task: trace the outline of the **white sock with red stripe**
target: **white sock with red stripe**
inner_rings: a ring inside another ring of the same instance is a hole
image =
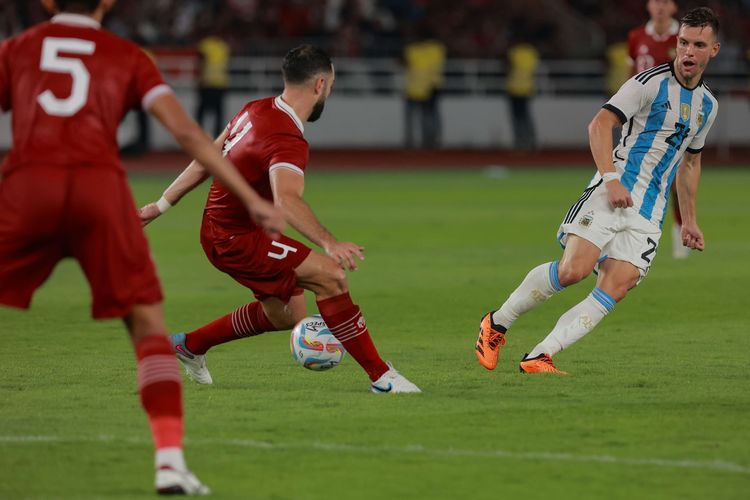
[[[185,462],[182,454],[183,418],[182,397],[181,393],[182,381],[180,371],[170,343],[166,336],[158,335],[144,337],[135,346],[137,360],[138,384],[141,401],[148,417],[156,450],[156,467],[172,467],[177,470],[186,470]]]

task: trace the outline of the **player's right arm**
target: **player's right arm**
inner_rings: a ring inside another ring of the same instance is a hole
[[[303,198],[304,186],[304,176],[292,170],[281,168],[271,170],[269,175],[275,203],[283,212],[287,221],[292,227],[314,243],[324,249],[327,254],[344,268],[355,271],[357,268],[355,256],[364,261],[364,248],[354,243],[338,241],[320,222],[310,207]]]
[[[139,216],[144,226],[151,222],[162,214],[164,210],[178,203],[186,194],[190,192],[210,177],[210,173],[196,160],[193,160],[163,193],[161,200],[147,204],[139,210]],[[218,152],[220,151],[228,134],[227,129],[213,142]]]
[[[624,208],[633,206],[632,198],[629,192],[621,183],[616,174],[616,169],[613,163],[612,156],[613,145],[612,140],[612,130],[621,125],[619,117],[610,109],[602,108],[588,126],[589,143],[593,158],[600,174],[605,181],[610,205],[615,208]]]
[[[148,110],[165,126],[187,153],[193,157],[198,164],[217,179],[242,201],[253,219],[271,235],[276,236],[282,232],[286,224],[282,212],[260,196],[250,187],[232,164],[224,158],[199,126],[187,114],[171,91],[156,97]],[[200,170],[196,167],[192,170],[188,167],[187,177],[183,181],[195,182],[200,174]]]

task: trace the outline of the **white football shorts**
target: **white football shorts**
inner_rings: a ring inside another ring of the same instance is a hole
[[[606,187],[600,182],[584,190],[579,200],[571,206],[559,228],[557,239],[564,248],[568,234],[574,234],[589,241],[601,249],[600,263],[607,258],[629,262],[640,270],[641,278],[645,277],[655,257],[661,233],[660,227],[641,216],[635,208],[612,208],[608,202]]]

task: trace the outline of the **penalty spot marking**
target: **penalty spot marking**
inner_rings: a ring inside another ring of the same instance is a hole
[[[203,445],[233,447],[267,450],[311,450],[367,454],[419,455],[448,458],[456,457],[491,458],[533,461],[608,464],[623,466],[645,466],[684,469],[710,470],[715,471],[750,475],[750,467],[732,462],[717,459],[711,460],[682,459],[638,458],[621,457],[610,455],[582,455],[554,452],[520,452],[505,450],[476,450],[452,448],[429,448],[419,445],[395,446],[364,446],[335,443],[307,442],[284,443],[243,439],[185,439],[187,445]],[[123,438],[112,436],[76,437],[44,436],[0,436],[0,444],[69,443],[83,443],[87,442],[102,443],[122,442],[136,444],[151,444],[150,440],[139,438]]]

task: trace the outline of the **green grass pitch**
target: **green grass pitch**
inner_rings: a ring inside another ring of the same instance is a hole
[[[365,245],[368,258],[350,278],[352,296],[361,306],[382,355],[425,390],[422,395],[393,397],[369,394],[367,378],[351,358],[330,372],[308,372],[291,361],[287,332],[269,334],[214,348],[208,358],[215,386],[185,385],[187,457],[192,468],[214,491],[215,498],[320,499],[673,498],[741,498],[750,488],[750,389],[748,364],[750,313],[748,298],[750,239],[747,204],[750,170],[705,169],[699,196],[699,222],[706,234],[707,250],[680,262],[670,258],[668,223],[651,274],[595,331],[555,360],[571,377],[523,376],[517,370],[518,359],[548,333],[559,315],[592,290],[592,277],[520,319],[510,333],[497,370],[487,373],[474,359],[473,346],[481,316],[502,302],[531,267],[561,255],[554,238],[558,223],[588,181],[592,169],[516,171],[501,179],[480,172],[364,173],[310,172],[305,195],[326,225],[339,237]],[[0,309],[0,498],[135,498],[152,496],[152,451],[145,418],[138,404],[132,353],[121,323],[89,320],[87,287],[76,264],[65,261],[36,296],[32,313]],[[252,299],[250,293],[210,266],[199,247],[198,235],[204,188],[190,196],[147,230],[167,296],[165,310],[170,327],[176,331],[197,327]],[[138,203],[155,200],[172,177],[136,176],[132,181]]]

